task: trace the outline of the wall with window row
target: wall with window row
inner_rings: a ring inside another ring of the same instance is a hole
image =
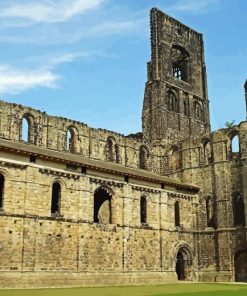
[[[157,171],[154,166],[150,167],[149,163],[151,164],[155,161],[151,159],[151,148],[137,136],[126,137],[120,134],[102,129],[89,128],[86,124],[61,117],[50,116],[43,112],[27,107],[15,104],[7,103],[0,100],[0,131],[1,129],[0,137],[6,139],[25,142],[47,148],[62,151],[66,151],[79,154],[85,157],[107,161],[115,162],[126,166]]]
[[[7,162],[1,164],[0,173],[3,177],[1,201],[0,222],[1,235],[0,252],[0,283],[2,283],[1,271],[9,271],[44,272],[52,271],[63,272],[112,272],[116,273],[126,271],[135,272],[164,271],[169,273],[171,278],[176,278],[174,267],[178,240],[189,246],[194,254],[194,234],[196,230],[196,210],[197,198],[183,194],[176,194],[169,191],[154,188],[150,185],[142,186],[117,180],[111,180],[89,175],[75,174],[66,176],[67,171],[61,178],[61,169],[57,171],[53,168],[49,174],[44,172],[39,164],[31,164],[22,157],[22,161],[15,159],[11,165],[11,157],[9,154]],[[111,221],[107,223],[94,223],[94,203],[95,193],[99,188],[108,192],[111,198]],[[52,201],[52,188],[55,183],[59,183],[61,187],[59,208],[57,215],[53,215],[51,207]],[[145,219],[142,221],[141,200],[145,196]],[[179,213],[175,213],[174,203],[179,203]],[[175,225],[175,217],[179,214],[179,225]],[[48,285],[52,285],[48,278]],[[71,273],[68,278],[72,277]]]

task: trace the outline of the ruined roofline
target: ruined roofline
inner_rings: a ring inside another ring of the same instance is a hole
[[[7,105],[13,108],[17,107],[21,110],[22,108],[24,112],[23,114],[27,114],[29,111],[33,116],[32,112],[41,114],[42,115],[47,117],[47,119],[52,118],[54,118],[66,121],[71,123],[71,125],[76,124],[86,127],[92,130],[101,131],[108,133],[113,134],[119,137],[128,138],[130,138],[128,134],[126,135],[123,134],[118,132],[102,128],[92,127],[85,123],[80,121],[71,119],[72,118],[67,118],[62,116],[52,115],[46,112],[47,111],[42,111],[31,107],[20,104],[9,102],[8,102],[4,100],[0,100],[0,108],[2,104]],[[142,141],[141,139],[135,138],[133,138],[137,141]]]
[[[161,14],[162,14],[162,16],[171,21],[177,24],[181,27],[192,33],[201,37],[201,41],[203,38],[203,34],[189,27],[180,21],[179,21],[173,17],[166,13],[155,7],[150,10],[150,16],[151,16],[153,12],[157,12]]]
[[[124,176],[135,179],[162,185],[167,186],[173,187],[177,190],[183,190],[191,192],[195,195],[200,189],[199,187],[192,184],[187,184],[173,179],[165,176],[161,176],[144,170],[127,167],[121,164],[111,163],[99,160],[92,159],[78,155],[73,154],[54,150],[46,148],[42,148],[32,144],[27,144],[16,142],[9,140],[0,139],[0,151],[3,151],[15,154],[23,155],[28,156],[34,156],[43,159],[51,161],[56,162],[67,164],[80,166],[84,168],[111,174],[125,177]]]

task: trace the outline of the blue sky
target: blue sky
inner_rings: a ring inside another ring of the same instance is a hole
[[[84,122],[90,126],[104,128],[126,134],[141,131],[141,113],[146,73],[146,64],[150,58],[149,15],[150,8],[157,7],[204,35],[212,127],[213,130],[223,127],[225,122],[235,119],[237,123],[245,119],[245,109],[243,84],[247,76],[247,0],[99,0],[0,0],[0,99],[29,106],[45,111],[49,114],[66,117]]]

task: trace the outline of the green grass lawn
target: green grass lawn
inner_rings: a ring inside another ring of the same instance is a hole
[[[0,289],[0,296],[133,296],[161,296],[165,295],[182,296],[195,296],[199,295],[204,296],[247,296],[247,285],[235,284],[200,284],[181,283],[177,284],[172,284],[153,286],[135,286],[113,287],[79,288],[57,289],[32,289],[19,290],[15,289],[11,290],[7,289]]]

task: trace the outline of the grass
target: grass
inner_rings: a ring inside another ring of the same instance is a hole
[[[0,289],[0,296],[97,296],[158,296],[198,296],[196,295],[205,296],[247,296],[247,285],[237,284],[192,284],[188,283],[184,284],[171,284],[151,286],[135,286],[113,287],[100,287],[90,288],[46,289]]]

